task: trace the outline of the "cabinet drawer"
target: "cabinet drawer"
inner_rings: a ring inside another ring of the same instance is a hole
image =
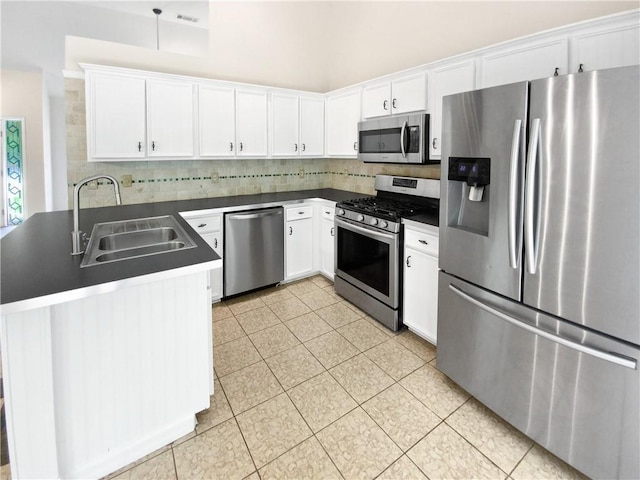
[[[204,233],[220,231],[221,229],[221,215],[217,215],[207,216],[186,218],[187,223],[199,233]]]
[[[438,256],[439,240],[437,236],[406,228],[405,231],[405,239],[404,241],[405,247],[412,248],[418,251],[434,256]]]
[[[335,212],[335,207],[323,206],[321,208],[322,216],[322,218],[325,219],[333,221]]]
[[[309,205],[304,205],[296,207],[290,207],[286,209],[286,221],[299,220],[297,219],[311,218],[313,215],[313,206]]]

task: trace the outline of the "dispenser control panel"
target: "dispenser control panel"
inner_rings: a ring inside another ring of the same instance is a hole
[[[470,186],[485,186],[490,184],[490,158],[449,157],[449,165],[448,178],[449,180],[466,182]]]

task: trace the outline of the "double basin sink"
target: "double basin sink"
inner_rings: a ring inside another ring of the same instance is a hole
[[[95,224],[80,267],[85,267],[145,256],[176,251],[187,248],[196,247],[195,243],[173,216],[161,216]]]

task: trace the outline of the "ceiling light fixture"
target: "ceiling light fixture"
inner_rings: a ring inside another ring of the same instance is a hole
[[[157,41],[157,50],[159,50],[159,16],[162,12],[162,10],[157,8],[155,8],[152,10],[155,15],[156,15],[156,21]]]

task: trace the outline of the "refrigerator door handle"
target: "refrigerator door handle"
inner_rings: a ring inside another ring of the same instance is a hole
[[[532,275],[536,273],[537,267],[537,234],[536,230],[539,225],[534,225],[539,210],[534,203],[537,199],[538,188],[536,176],[536,170],[540,140],[540,118],[534,118],[532,122],[529,148],[527,158],[527,165],[525,195],[525,215],[524,224],[525,250],[528,272]]]
[[[522,120],[517,118],[514,123],[514,128],[512,138],[510,165],[508,207],[508,237],[509,259],[511,268],[518,269],[518,253],[520,252],[522,239],[518,231],[518,222],[521,217],[522,209],[521,193],[522,189],[520,159],[521,161],[521,142]]]
[[[536,335],[564,346],[588,355],[634,370],[637,368],[637,360],[627,357],[623,357],[614,353],[604,351],[584,345],[575,342],[557,335],[541,330],[518,319],[492,306],[486,304],[481,300],[465,292],[461,289],[453,284],[449,284],[449,289],[462,298],[467,301],[487,312],[517,327]]]

